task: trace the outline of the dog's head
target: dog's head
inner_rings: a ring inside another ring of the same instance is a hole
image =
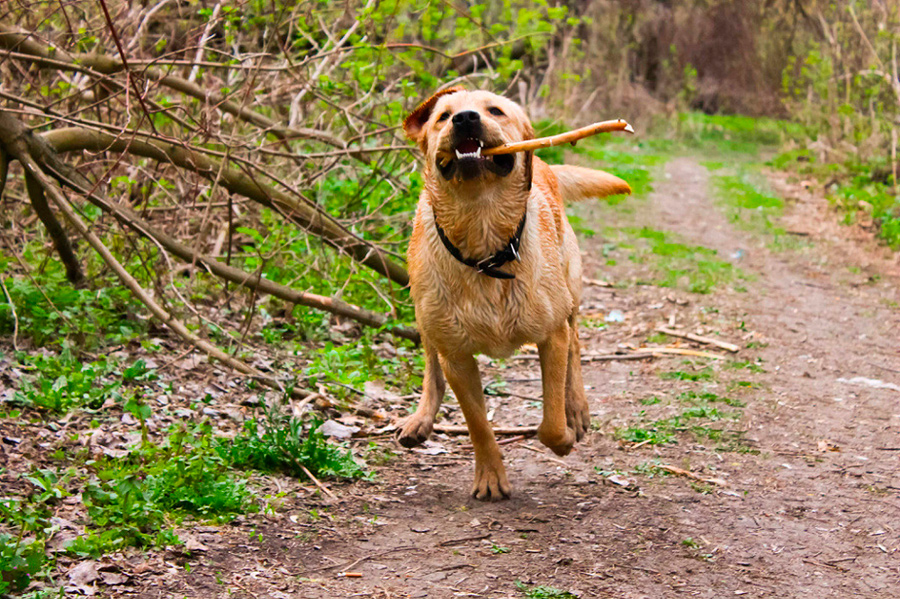
[[[428,170],[434,168],[448,186],[476,180],[483,184],[518,179],[530,189],[532,152],[483,157],[482,150],[507,143],[534,139],[534,130],[523,108],[507,98],[485,91],[467,91],[459,86],[440,91],[424,102],[404,120],[403,126],[406,136],[418,144],[425,156]]]

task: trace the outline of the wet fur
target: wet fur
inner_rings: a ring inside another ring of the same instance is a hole
[[[591,417],[582,382],[577,317],[581,293],[581,261],[577,240],[564,212],[564,202],[631,192],[623,180],[601,171],[569,166],[550,166],[529,154],[517,154],[513,171],[505,178],[487,171],[473,180],[446,179],[438,175],[436,165],[441,156],[452,155],[450,118],[439,122],[439,114],[478,110],[484,128],[483,139],[488,147],[533,138],[535,133],[524,110],[512,101],[491,93],[453,88],[429,98],[404,121],[404,130],[425,155],[424,188],[418,205],[408,255],[411,289],[426,359],[423,393],[417,411],[400,425],[399,440],[407,448],[423,442],[430,434],[448,381],[462,408],[474,447],[476,471],[472,494],[479,499],[508,498],[510,487],[497,443],[486,417],[480,375],[474,355],[481,353],[494,357],[507,357],[524,343],[537,343],[540,355],[543,389],[543,420],[537,433],[540,441],[559,455],[566,455],[588,430]],[[515,275],[515,280],[493,279],[455,260],[440,241],[434,224],[436,218],[454,245],[467,257],[487,257],[502,248],[514,233],[526,209],[527,217],[519,251],[522,261],[505,264],[502,269]],[[491,109],[502,109],[503,116],[492,114]]]

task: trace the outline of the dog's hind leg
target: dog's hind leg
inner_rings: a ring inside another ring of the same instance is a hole
[[[426,343],[423,343],[425,356],[425,369],[422,395],[415,413],[408,417],[400,426],[398,437],[400,444],[408,448],[415,447],[429,438],[432,432],[435,417],[445,394],[446,385],[436,351]]]
[[[563,456],[570,452],[576,440],[576,433],[567,423],[567,380],[569,355],[571,347],[569,325],[566,321],[544,341],[538,344],[543,388],[543,418],[538,430],[538,439],[557,454]]]
[[[461,355],[451,359],[441,355],[441,363],[447,379],[457,398],[464,415],[474,449],[475,459],[475,479],[472,489],[473,496],[480,500],[495,500],[509,498],[511,490],[502,460],[502,456],[491,426],[487,418],[479,370],[474,356]]]
[[[565,408],[567,425],[575,431],[576,440],[580,441],[590,428],[590,408],[586,398],[582,375],[580,352],[580,345],[578,335],[577,311],[573,311],[568,321],[570,330],[566,382],[566,401]]]

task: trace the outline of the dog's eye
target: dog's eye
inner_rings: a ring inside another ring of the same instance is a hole
[[[445,112],[441,114],[437,120],[439,122],[445,121],[446,120],[450,117],[450,113],[449,111],[445,111]]]
[[[493,115],[496,116],[505,116],[505,113],[500,109],[496,107],[492,107],[487,110]]]

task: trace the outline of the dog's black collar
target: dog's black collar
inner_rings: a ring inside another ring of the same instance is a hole
[[[470,267],[475,268],[478,272],[497,279],[515,279],[515,275],[497,269],[509,262],[521,260],[519,253],[519,247],[526,220],[527,209],[520,222],[516,231],[505,247],[491,256],[480,260],[465,258],[457,247],[453,245],[435,218],[434,223],[441,242],[453,257],[460,262]]]

